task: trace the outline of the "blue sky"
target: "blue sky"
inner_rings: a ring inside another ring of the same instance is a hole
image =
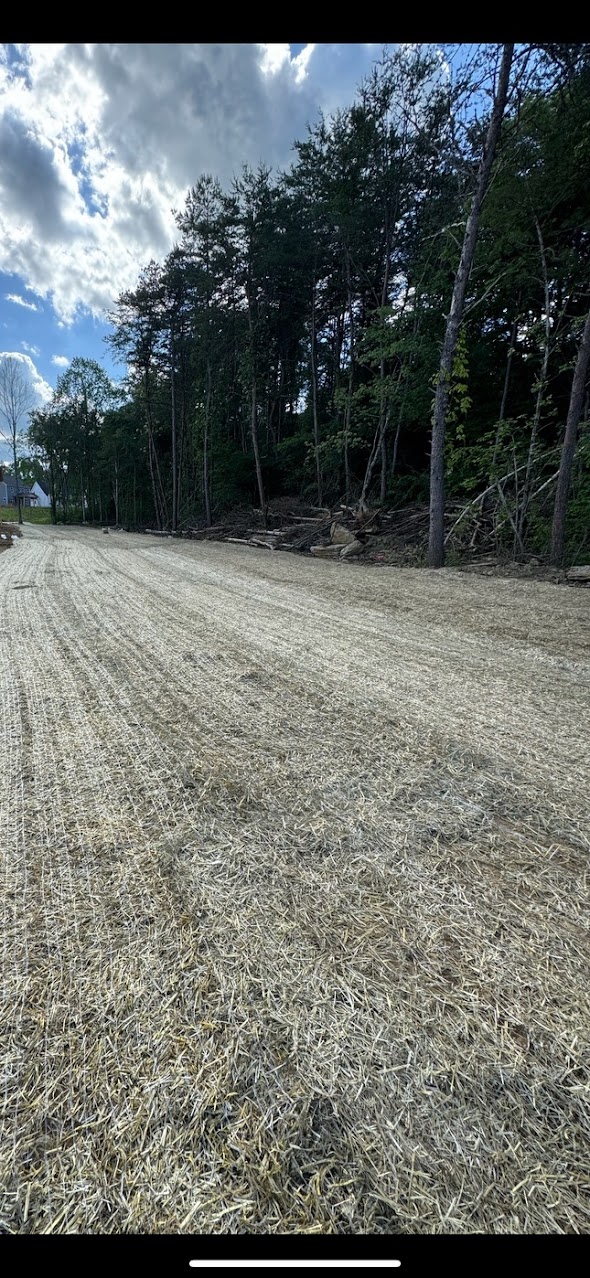
[[[49,397],[60,373],[76,355],[98,359],[114,378],[122,375],[103,340],[108,328],[105,316],[120,292],[135,285],[139,271],[152,258],[161,261],[173,244],[176,232],[171,209],[182,207],[187,190],[206,171],[228,184],[244,162],[288,165],[292,142],[304,136],[307,123],[350,102],[359,83],[383,50],[381,45],[357,43],[336,44],[48,44],[0,45],[0,355],[18,355],[41,403]],[[0,461],[7,454],[0,438]]]

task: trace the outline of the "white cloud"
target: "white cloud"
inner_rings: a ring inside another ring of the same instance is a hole
[[[0,269],[17,274],[38,297],[51,299],[60,322],[70,324],[81,306],[99,315],[112,306],[117,294],[135,283],[139,270],[152,256],[161,260],[174,241],[176,229],[171,209],[182,207],[187,190],[203,172],[212,172],[226,185],[244,164],[288,165],[293,141],[305,136],[307,122],[348,102],[379,50],[361,45],[309,44],[294,58],[287,44],[34,44],[17,46],[18,59],[0,58]],[[15,293],[10,300],[33,308]]]
[[[262,53],[262,58],[260,64],[263,75],[276,74],[286,63],[290,61],[290,46],[286,43],[267,43],[260,46]]]
[[[308,43],[293,60],[293,65],[295,69],[295,79],[298,84],[302,82],[306,77],[308,73],[307,67],[311,57],[316,48],[316,43]]]
[[[25,376],[30,383],[36,399],[35,407],[39,407],[51,399],[53,392],[52,387],[47,383],[39,372],[30,356],[16,351],[0,351],[0,359],[11,358],[22,363]]]
[[[60,368],[65,368],[69,366],[70,361],[67,357],[60,355],[54,355],[52,358],[52,364]]]
[[[24,350],[33,356],[39,356],[40,352],[40,348],[21,339],[21,345]]]
[[[4,295],[6,300],[27,309],[34,311],[38,311],[40,308],[34,303],[29,302],[17,294],[8,293]]]

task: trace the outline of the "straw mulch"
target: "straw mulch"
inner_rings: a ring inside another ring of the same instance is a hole
[[[84,530],[29,529],[0,567],[6,642],[0,649],[3,735],[0,840],[4,878],[2,944],[0,1230],[17,1233],[473,1233],[586,1233],[590,1225],[588,801],[589,595],[548,585],[388,568],[368,576],[357,567],[225,545],[171,542]]]

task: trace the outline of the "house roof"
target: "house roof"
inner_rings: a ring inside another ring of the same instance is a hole
[[[16,482],[12,472],[4,468],[0,465],[0,482],[4,482],[8,485],[16,487]],[[21,492],[27,492],[32,491],[31,487],[19,481],[19,487]]]

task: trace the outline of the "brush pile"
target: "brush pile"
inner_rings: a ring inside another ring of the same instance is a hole
[[[370,511],[364,505],[348,506],[340,504],[332,508],[307,506],[292,499],[279,499],[269,505],[264,521],[260,512],[251,508],[236,509],[222,522],[209,527],[188,527],[181,535],[193,539],[224,541],[272,550],[281,550],[330,558],[353,559],[361,555],[370,562],[398,562],[400,558],[414,560],[424,553],[428,535],[428,506],[416,505],[389,511]]]
[[[18,525],[6,522],[0,521],[0,552],[11,547],[15,538],[22,536],[22,532]]]

